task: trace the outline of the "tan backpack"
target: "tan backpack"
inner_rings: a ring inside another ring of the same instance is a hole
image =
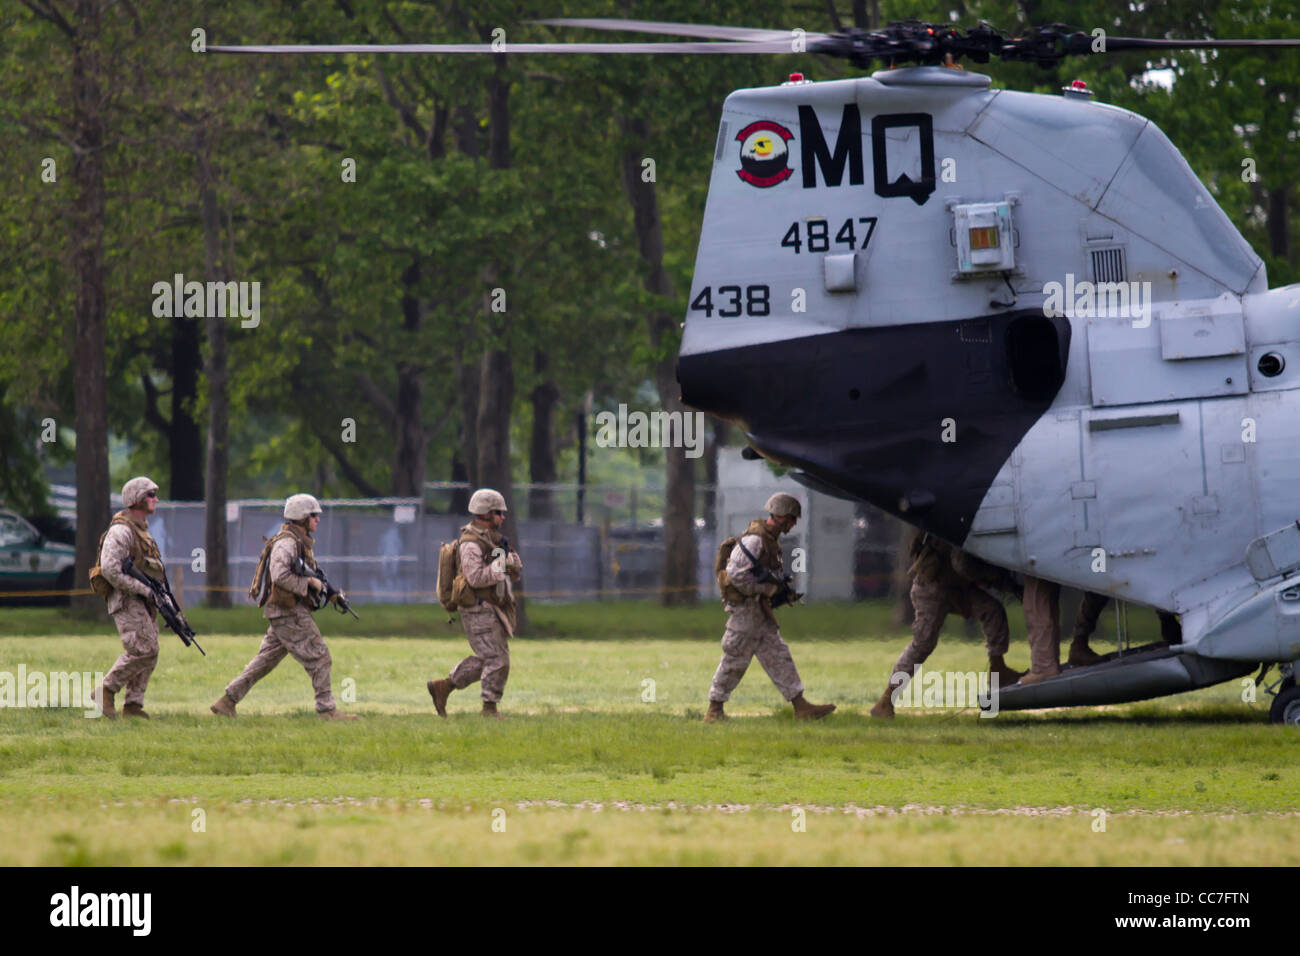
[[[451,614],[463,608],[473,606],[476,602],[476,598],[459,566],[459,546],[462,540],[458,539],[443,543],[439,548],[437,583],[437,597],[442,607]]]
[[[740,540],[739,536],[731,536],[724,540],[719,546],[715,556],[714,567],[715,577],[723,599],[731,603],[740,603],[747,597],[731,584],[728,574],[726,569],[732,553]]]

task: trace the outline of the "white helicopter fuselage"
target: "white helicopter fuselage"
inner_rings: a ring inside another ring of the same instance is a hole
[[[983,75],[932,66],[878,72],[869,78],[736,91],[724,107],[678,368],[685,402],[741,424],[758,453],[794,467],[813,488],[867,500],[1000,566],[1182,615],[1184,654],[1244,663],[1300,659],[1300,503],[1300,286],[1268,291],[1264,265],[1162,132],[1148,119],[1074,94],[1060,97],[992,90]]]

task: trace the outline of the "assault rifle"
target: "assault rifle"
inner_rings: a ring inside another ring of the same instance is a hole
[[[294,567],[295,573],[302,577],[315,578],[321,581],[322,587],[314,605],[314,610],[318,610],[328,603],[333,602],[340,613],[349,613],[355,618],[359,620],[358,616],[342,593],[336,589],[329,583],[323,570],[318,566],[314,571],[307,566],[303,557],[299,556]]]
[[[743,541],[738,536],[737,544],[756,570],[759,580],[768,583],[772,583],[778,585],[778,591],[771,597],[770,606],[776,608],[787,604],[792,605],[801,601],[804,595],[793,590],[792,586],[793,576],[789,574],[779,578],[771,571],[760,563],[756,557],[743,545]]]
[[[136,567],[132,557],[128,556],[123,560],[122,573],[150,587],[154,601],[169,627],[178,635],[186,647],[194,645],[204,657],[205,652],[197,641],[195,632],[184,617],[183,613],[170,588],[165,576],[159,581]]]

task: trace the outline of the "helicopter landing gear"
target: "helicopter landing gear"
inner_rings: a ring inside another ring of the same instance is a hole
[[[1282,668],[1283,678],[1279,683],[1269,713],[1269,722],[1300,726],[1300,687],[1297,686],[1293,665],[1286,665]]]

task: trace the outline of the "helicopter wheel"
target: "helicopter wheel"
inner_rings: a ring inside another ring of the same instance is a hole
[[[1300,726],[1300,687],[1293,685],[1279,692],[1274,699],[1270,709],[1269,718],[1271,723],[1279,723]]]

